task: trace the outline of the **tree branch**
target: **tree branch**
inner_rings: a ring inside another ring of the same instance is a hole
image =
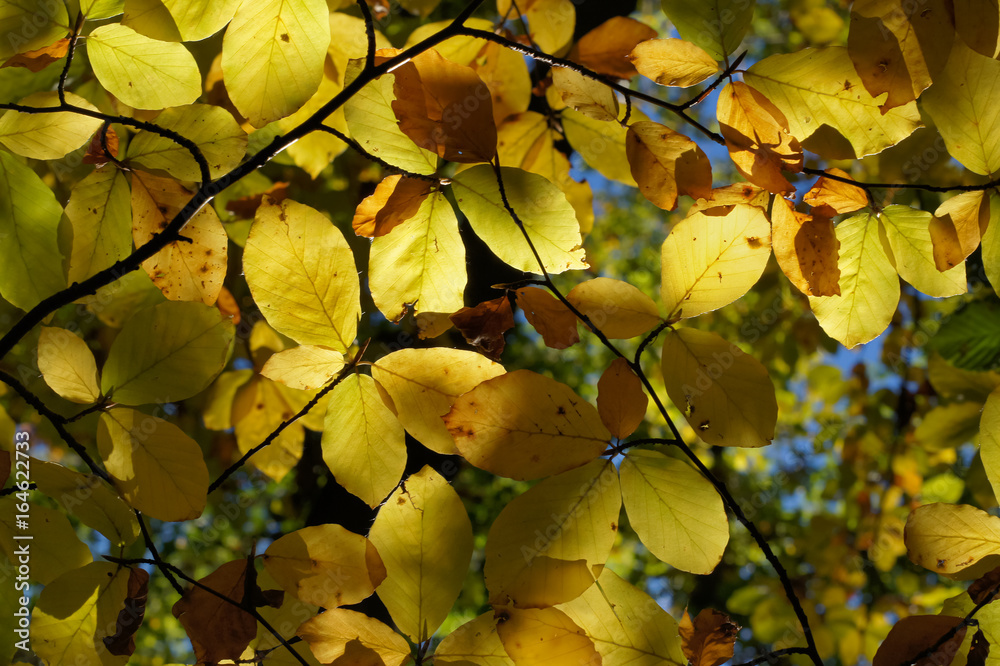
[[[155,560],[162,562],[154,542],[149,532],[142,513],[134,508],[133,511],[139,524],[145,545]],[[158,568],[171,585],[179,595],[184,595],[184,588],[177,581],[169,569],[163,566],[158,566]]]
[[[72,33],[70,39],[66,56],[66,61],[60,74],[57,89],[58,98],[61,105],[66,105],[65,92],[65,87],[77,45],[80,31],[83,25],[85,18],[84,12],[80,11],[77,15]]]
[[[367,151],[353,139],[336,129],[322,123],[317,129],[335,136],[361,155],[369,160],[378,164],[388,172],[401,174],[409,178],[418,179],[440,184],[441,180],[435,176],[411,172],[388,163],[377,156]]]

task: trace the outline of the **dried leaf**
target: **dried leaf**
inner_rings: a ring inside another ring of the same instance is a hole
[[[524,311],[526,319],[542,336],[546,346],[555,349],[565,349],[579,341],[576,316],[562,303],[543,289],[536,287],[527,287],[517,290],[517,304]]]
[[[712,180],[711,165],[705,153],[690,139],[658,123],[640,120],[629,127],[626,137],[626,152],[632,175],[644,196],[655,205],[666,210],[672,210],[676,207],[678,194],[687,194],[697,199],[710,196]]]
[[[614,16],[579,38],[569,55],[570,59],[596,72],[623,79],[630,79],[638,73],[629,58],[630,53],[640,43],[655,37],[657,33],[654,29],[634,19],[623,16]]]
[[[226,202],[225,209],[240,218],[245,219],[252,219],[260,206],[264,197],[269,197],[273,203],[277,204],[284,200],[288,197],[288,182],[276,182],[264,191],[257,194],[238,198]]]
[[[127,595],[124,601],[124,606],[118,616],[115,634],[103,638],[103,642],[111,654],[121,656],[131,656],[135,651],[135,634],[142,623],[144,616],[148,590],[149,573],[138,568],[132,568],[129,572]]]
[[[498,360],[504,348],[503,333],[514,326],[513,313],[508,299],[505,294],[499,298],[483,302],[476,306],[463,308],[449,317],[451,321],[463,335],[468,343],[477,347],[483,354],[492,359]]]
[[[98,131],[92,138],[89,144],[86,152],[82,160],[84,164],[95,164],[98,168],[111,161],[111,157],[117,157],[119,152],[119,140],[117,135],[113,128],[109,126],[105,133],[104,143],[107,147],[107,151],[105,151],[101,138],[102,131]]]
[[[718,666],[733,658],[734,646],[740,627],[725,614],[714,609],[707,608],[702,610],[692,622],[691,618],[686,609],[679,624],[679,631],[682,641],[682,649],[692,666]]]
[[[913,658],[924,650],[932,646],[946,633],[962,622],[962,618],[946,616],[916,615],[903,618],[894,625],[874,656],[871,666],[894,666],[911,662]],[[932,666],[951,663],[964,639],[967,629],[963,625],[952,637],[931,654],[915,663],[914,666]]]

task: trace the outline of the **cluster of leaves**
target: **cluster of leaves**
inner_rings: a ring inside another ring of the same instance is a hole
[[[731,515],[772,570],[766,580],[720,600],[771,650],[751,663],[788,656],[818,666],[834,656],[847,663],[982,663],[999,637],[1000,519],[946,491],[952,502],[922,502],[922,476],[957,459],[954,452],[979,432],[977,462],[988,487],[1000,484],[1000,387],[997,302],[984,286],[928,341],[913,334],[931,300],[967,294],[966,259],[974,257],[995,289],[1000,276],[1000,141],[995,137],[1000,15],[996,3],[855,1],[844,47],[840,17],[820,3],[795,2],[789,17],[816,46],[765,56],[744,70],[738,50],[761,8],[752,0],[662,0],[663,14],[678,36],[667,38],[639,19],[617,16],[576,37],[576,6],[569,0],[499,0],[496,7],[409,0],[399,6],[338,0],[48,0],[0,3],[0,79],[10,100],[0,104],[0,293],[6,318],[0,345],[5,455],[0,458],[0,565],[15,573],[16,514],[30,514],[32,582],[42,584],[19,659],[51,664],[126,664],[151,617],[150,569],[181,597],[171,607],[199,663],[480,664],[672,663],[715,666],[733,658],[740,627],[711,607],[677,621],[644,591],[609,567],[623,521],[651,558],[687,575],[716,576],[728,551]],[[773,369],[728,339],[725,313],[776,288],[808,304],[824,334],[848,349],[879,338],[903,378],[889,416],[862,368],[849,387],[829,365],[809,375],[826,404],[801,408],[799,425],[826,417],[844,397],[870,420],[836,437],[856,520],[853,541],[805,539],[784,549],[836,584],[810,587],[781,561],[713,447],[726,447],[745,466],[776,438],[779,406],[793,403],[781,385],[797,368]],[[365,535],[332,523],[295,527],[196,578],[161,554],[170,526],[201,517],[212,495],[252,467],[277,487],[307,455],[308,432],[319,433],[322,458],[337,484],[378,512]],[[603,234],[590,185],[571,174],[572,155],[605,178],[635,188],[653,207],[674,213],[660,251],[659,299],[626,280],[575,274],[592,266],[583,239]],[[598,344],[612,356],[596,383],[596,407],[578,393],[593,392],[499,362],[515,319],[512,303],[553,351]],[[978,581],[935,601],[868,600],[863,623],[843,619],[861,583],[840,556],[864,549],[879,572],[893,572],[901,555],[942,576]],[[456,487],[431,465],[407,474],[407,438],[495,477],[534,482],[483,525],[474,525]],[[964,167],[950,182],[868,182],[893,169],[888,157],[914,139],[937,145]],[[376,165],[378,182],[346,217],[331,209],[331,172],[360,157]],[[468,303],[471,236],[520,278],[499,286],[500,296]],[[415,326],[423,343],[374,356],[359,330]],[[457,627],[447,622],[471,572],[487,590],[475,617]],[[925,399],[912,389],[903,350],[933,351]],[[16,424],[34,433],[37,457],[25,459],[13,445]],[[377,594],[391,624],[347,608]],[[393,33],[396,49],[377,26],[402,13],[419,17]],[[208,450],[209,430],[234,443],[235,451]],[[892,198],[912,191],[928,198],[906,205]],[[889,478],[868,480],[884,456]],[[646,357],[661,334],[659,365]]]

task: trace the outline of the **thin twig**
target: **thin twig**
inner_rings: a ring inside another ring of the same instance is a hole
[[[369,70],[375,68],[376,35],[375,30],[374,19],[370,8],[365,0],[356,0],[362,13],[366,29],[367,46],[366,53],[365,68]]]
[[[806,648],[798,647],[792,647],[773,651],[749,661],[732,665],[735,666],[756,666],[763,663],[771,663],[778,657],[797,654],[810,654]]]
[[[80,32],[85,19],[84,13],[81,10],[77,15],[70,38],[66,56],[66,61],[60,74],[57,89],[58,99],[62,105],[66,105],[65,92],[65,86],[72,63]]]
[[[976,624],[974,617],[981,609],[993,601],[1000,591],[1000,581],[993,586],[988,594],[984,595],[980,601],[957,623],[940,637],[934,644],[926,648],[913,657],[898,666],[911,666],[929,657],[935,653],[946,643],[956,635],[960,629],[966,627]]]
[[[155,560],[162,562],[161,558],[146,524],[142,513],[133,508],[134,513],[139,524],[145,545]],[[168,568],[159,565],[158,568],[178,594],[183,595],[185,590],[178,582]]]
[[[802,172],[808,174],[823,177],[840,182],[856,186],[867,191],[874,189],[918,189],[923,191],[944,193],[954,191],[964,192],[983,191],[1000,186],[1000,177],[979,185],[958,185],[942,186],[917,183],[874,183],[854,180],[848,177],[839,176],[817,168],[805,167]]]
[[[747,51],[740,53],[737,57],[714,81],[699,94],[686,102],[679,105],[680,109],[685,110],[699,103],[713,91],[723,81],[730,78],[732,74],[747,55]]]
[[[385,170],[391,173],[399,173],[409,178],[418,179],[440,184],[440,179],[432,175],[420,174],[415,172],[411,172],[391,164],[364,149],[357,141],[334,128],[324,124],[322,124],[315,129],[331,134],[336,137],[364,157],[378,164]]]

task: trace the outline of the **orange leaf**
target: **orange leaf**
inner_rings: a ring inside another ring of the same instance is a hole
[[[353,227],[357,235],[372,238],[386,235],[394,228],[412,218],[431,191],[432,183],[422,179],[409,178],[401,175],[391,175],[382,180],[376,188],[373,194],[365,198],[358,206],[352,222]]]
[[[731,659],[734,653],[734,646],[740,626],[731,621],[727,615],[714,609],[706,608],[699,613],[693,622],[685,609],[678,628],[682,641],[682,650],[693,666],[717,666]]]
[[[93,136],[89,144],[82,161],[86,164],[94,164],[99,167],[111,161],[111,157],[117,157],[119,150],[119,139],[113,128],[109,126],[106,131],[106,134],[104,142],[107,146],[107,151],[104,150],[101,139],[101,132],[99,131]]]
[[[833,225],[829,218],[801,213],[794,210],[790,202],[776,196],[772,210],[772,246],[777,262],[789,280],[804,294],[814,296],[825,296],[840,295],[839,242],[836,237]]]
[[[447,160],[466,163],[490,162],[496,153],[497,132],[492,110],[492,97],[489,89],[473,69],[450,62],[430,49],[394,70],[394,93],[396,97],[392,104],[400,129],[418,145],[437,154]]]
[[[891,629],[887,637],[879,647],[872,662],[872,666],[895,666],[899,664],[908,663],[918,654],[935,644],[944,634],[962,622],[962,618],[946,616],[919,615],[902,618]],[[937,664],[950,664],[963,641],[967,628],[963,625],[953,636],[929,656],[917,662],[914,666],[933,666]]]
[[[269,197],[275,204],[279,203],[287,198],[288,182],[276,182],[264,191],[254,195],[246,196],[231,200],[226,202],[225,209],[240,218],[245,219],[252,219],[260,206],[265,195]]]
[[[746,204],[754,206],[766,211],[769,205],[770,195],[762,189],[750,183],[740,182],[713,189],[709,197],[699,198],[688,211],[688,216],[700,211],[704,212],[715,208],[730,207],[736,204]]]
[[[17,54],[8,59],[2,67],[21,67],[26,68],[33,72],[38,72],[52,63],[64,58],[68,51],[70,39],[63,38],[48,46],[35,50]]]
[[[542,336],[546,346],[555,349],[565,349],[579,341],[576,316],[562,303],[543,289],[536,287],[527,287],[517,290],[517,304],[524,311],[526,319]]]
[[[218,299],[215,305],[223,315],[231,317],[233,325],[238,325],[241,320],[241,312],[238,304],[232,293],[224,285],[220,291]]]
[[[620,357],[615,359],[602,375],[598,383],[597,407],[601,420],[615,438],[623,439],[631,435],[644,419],[648,399],[643,390],[641,381],[629,366],[625,359]]]
[[[658,123],[640,120],[629,127],[626,136],[626,153],[632,175],[644,197],[662,209],[672,210],[676,207],[678,194],[689,195],[697,199],[710,196],[712,182],[711,165],[705,153],[690,139]]]
[[[959,264],[967,258],[979,245],[990,219],[990,201],[984,192],[965,192],[957,195],[943,202],[935,212],[929,226],[932,241],[935,264],[939,271],[945,271]]]
[[[477,347],[483,354],[492,359],[498,360],[504,348],[503,333],[514,326],[513,313],[508,299],[506,295],[499,298],[483,302],[474,307],[465,307],[450,316],[452,322],[469,343]]]
[[[803,162],[802,150],[797,139],[789,134],[787,120],[783,113],[759,92],[742,82],[732,82],[720,93],[717,110],[720,128],[736,167],[747,180],[774,193],[786,193],[794,191],[794,187],[782,176],[781,171],[801,171]]]
[[[826,217],[832,217],[837,214],[846,214],[866,207],[870,204],[865,189],[826,177],[821,177],[805,195],[804,201],[813,207],[822,209],[815,212]],[[848,174],[840,169],[832,168],[826,171],[832,175],[848,178]]]
[[[569,56],[570,59],[596,72],[624,79],[630,79],[639,73],[629,60],[629,54],[639,43],[656,37],[656,30],[634,19],[622,16],[614,16],[578,39]]]
[[[111,654],[121,656],[131,656],[134,652],[136,647],[134,637],[136,632],[143,621],[147,597],[149,574],[142,569],[132,568],[129,572],[129,577],[127,585],[127,595],[124,601],[124,606],[118,616],[115,634],[103,637],[103,642]]]

